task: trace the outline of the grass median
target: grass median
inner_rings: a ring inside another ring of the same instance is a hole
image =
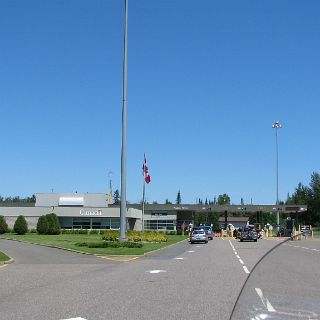
[[[5,262],[10,260],[10,259],[7,255],[2,252],[0,252],[0,262]]]
[[[7,238],[19,240],[24,241],[29,243],[33,243],[40,244],[74,250],[81,252],[93,254],[106,255],[143,255],[148,252],[160,249],[181,241],[188,238],[187,236],[177,235],[168,235],[168,241],[161,243],[143,243],[143,246],[140,248],[109,248],[111,247],[103,248],[95,248],[81,247],[76,245],[76,243],[89,242],[87,243],[96,242],[102,242],[101,235],[95,235],[71,234],[49,235],[41,235],[34,233],[30,233],[23,235],[19,235],[11,233],[7,233],[0,236],[3,238]]]

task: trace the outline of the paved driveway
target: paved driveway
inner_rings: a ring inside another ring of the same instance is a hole
[[[234,241],[215,239],[207,244],[192,245],[185,242],[136,260],[121,263],[46,247],[5,240],[0,240],[0,249],[15,259],[15,263],[0,269],[0,300],[1,320],[18,320],[22,319],[43,320],[56,320],[80,317],[89,320],[115,319],[146,320],[195,318],[200,319],[229,319],[230,313],[244,282],[248,275],[242,265],[249,271],[262,255],[275,245],[274,241],[259,241],[255,243],[241,243]]]

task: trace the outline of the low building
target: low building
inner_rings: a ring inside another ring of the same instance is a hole
[[[0,206],[0,215],[4,216],[10,228],[13,227],[15,220],[20,215],[24,215],[30,228],[35,228],[39,217],[49,213],[55,213],[58,217],[62,228],[75,229],[119,229],[120,225],[120,207],[116,205],[108,205],[108,195],[101,193],[38,193],[36,196],[36,201],[34,205],[26,204],[12,204],[5,206]],[[293,217],[297,222],[299,217],[299,213],[307,210],[307,206],[296,206],[252,205],[243,206],[235,205],[212,205],[190,204],[146,204],[143,218],[142,215],[142,204],[128,204],[126,214],[127,230],[142,230],[142,221],[144,221],[144,230],[172,231],[180,229],[182,225],[194,224],[198,214],[208,218],[208,222],[213,214],[218,218],[223,215],[223,227],[224,225],[224,215],[231,219],[230,215],[243,215],[255,213],[259,216],[263,216],[263,213],[271,213],[275,214],[279,211]],[[238,226],[237,222],[233,221],[234,227]]]

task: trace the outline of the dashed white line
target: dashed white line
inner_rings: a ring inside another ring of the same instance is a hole
[[[178,257],[174,259],[178,260],[184,260],[184,258],[180,257]]]
[[[191,251],[186,251],[189,253],[194,253],[196,251],[189,250]]]
[[[255,288],[255,290],[260,298],[263,304],[267,309],[270,312],[276,312],[276,311],[269,301],[266,297],[264,297],[262,290],[259,288]]]
[[[246,266],[243,266],[243,268],[246,274],[249,274],[250,272]]]
[[[167,272],[164,270],[150,270],[145,272],[148,272],[146,273],[155,274]]]
[[[62,320],[86,320],[86,319],[79,317],[75,318],[61,319]]]
[[[238,254],[235,248],[229,239],[230,246],[232,247],[232,248],[235,254],[238,259],[239,262],[243,265],[243,269],[246,274],[249,274],[250,272],[246,266],[245,266],[243,261]]]

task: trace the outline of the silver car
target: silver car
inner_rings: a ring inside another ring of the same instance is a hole
[[[190,243],[192,244],[198,242],[203,242],[208,243],[208,236],[206,232],[202,229],[200,230],[192,230],[190,234]]]

